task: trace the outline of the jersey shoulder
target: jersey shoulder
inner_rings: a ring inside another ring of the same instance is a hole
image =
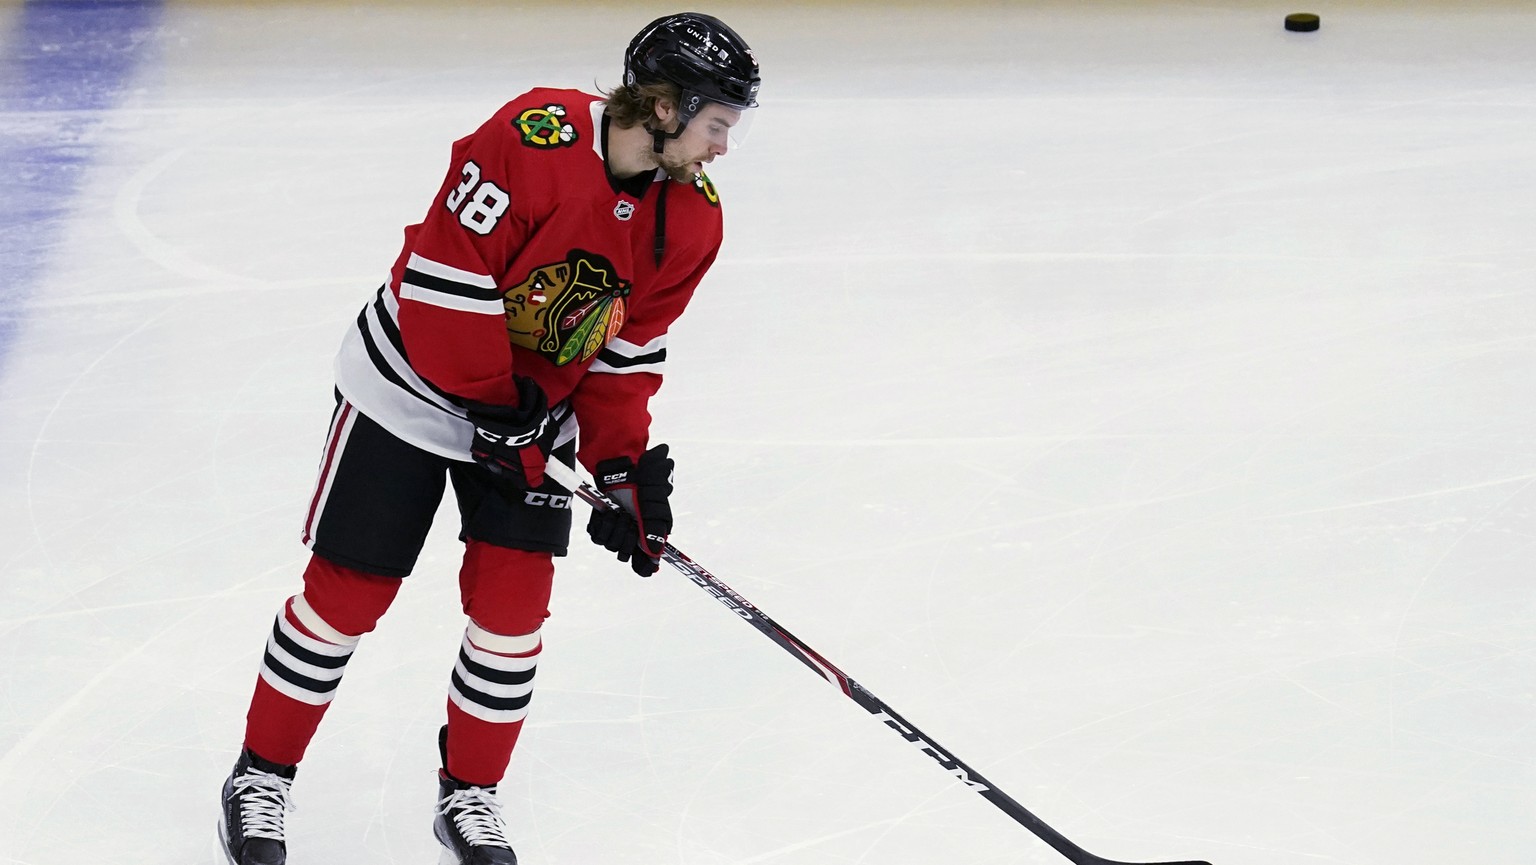
[[[574,89],[535,88],[509,101],[497,114],[496,121],[506,124],[514,141],[531,151],[556,152],[572,148],[592,148],[595,132],[593,124],[593,104],[603,98]]]
[[[668,179],[659,182],[669,184],[666,203],[668,244],[689,262],[690,269],[697,262],[713,256],[723,239],[723,220],[719,196],[712,181],[705,175],[700,174],[691,182],[679,182]]]
[[[707,174],[701,173],[696,175],[691,183],[685,184],[691,191],[688,197],[694,204],[714,211],[717,219],[721,206],[721,199],[718,189],[712,180]]]

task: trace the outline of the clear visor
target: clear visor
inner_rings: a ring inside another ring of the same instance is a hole
[[[733,150],[744,146],[756,109],[742,109],[718,103],[706,102],[689,121],[689,128],[696,128],[711,144]]]

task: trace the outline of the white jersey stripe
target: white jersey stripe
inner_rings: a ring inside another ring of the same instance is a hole
[[[639,373],[663,374],[664,366],[663,362],[625,366],[614,366],[606,362],[599,357],[592,364],[589,368],[589,372],[621,375]]]
[[[392,372],[400,379],[417,395],[424,398],[443,410],[459,415],[462,411],[440,396],[420,377],[388,339],[384,328],[377,317],[377,306],[370,303],[364,312],[364,321],[368,328],[368,334]],[[391,293],[385,292],[383,296],[384,306],[394,328],[397,332],[399,311],[398,302]]]
[[[461,312],[471,312],[477,315],[504,315],[505,310],[501,302],[501,293],[496,287],[496,281],[486,273],[477,273],[425,258],[413,252],[406,264],[406,271],[399,282],[399,297]]]
[[[496,282],[490,275],[463,270],[440,262],[425,258],[413,252],[408,259],[407,268],[436,278],[460,283],[473,288],[495,291],[497,287]]]
[[[443,308],[477,314],[504,316],[504,308],[501,295],[493,278],[488,275],[466,271],[422,257],[414,252],[408,260],[399,289],[399,298],[416,301]]]
[[[452,403],[414,371],[390,338],[390,332],[398,333],[399,301],[387,287],[382,288],[347,330],[334,362],[335,384],[347,403],[399,439],[429,452],[468,463],[474,431],[462,408]],[[578,425],[567,401],[551,406],[551,418],[560,425],[556,447],[576,438]],[[642,362],[634,368],[614,371],[660,371],[656,366],[647,367]],[[309,545],[312,528],[306,523],[305,543]],[[615,363],[624,363],[621,357],[614,356]]]
[[[505,315],[505,308],[500,298],[491,299],[471,298],[414,284],[403,280],[400,287],[400,298],[423,303],[441,308],[476,314],[500,316]]]
[[[625,357],[634,358],[657,352],[666,348],[667,342],[667,334],[661,334],[643,345],[639,345],[620,338],[615,338],[605,346],[605,350],[610,351]]]

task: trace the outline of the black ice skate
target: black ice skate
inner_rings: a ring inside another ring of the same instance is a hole
[[[297,768],[271,763],[243,749],[232,773],[223,786],[222,807],[218,829],[224,852],[231,865],[284,865],[286,858],[284,835],[284,812],[294,809],[289,792]]]
[[[482,787],[459,781],[444,768],[439,771],[439,790],[433,832],[444,848],[438,865],[516,865],[517,858],[506,837],[506,827],[500,815],[501,805],[494,786]],[[438,743],[443,766],[447,765],[447,725],[439,730]]]
[[[516,865],[517,858],[506,837],[506,827],[500,815],[501,805],[494,786],[482,787],[458,781],[444,770],[439,773],[439,796],[434,823],[434,833],[444,848],[438,865]]]

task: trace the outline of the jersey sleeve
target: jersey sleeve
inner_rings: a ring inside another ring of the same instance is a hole
[[[634,310],[621,331],[600,353],[569,398],[581,429],[578,459],[591,472],[600,460],[623,456],[637,459],[648,447],[650,422],[649,402],[661,386],[667,353],[667,331],[688,305],[695,289],[712,264],[718,251],[718,240],[700,263],[682,282],[656,293],[643,308]]]
[[[505,314],[499,283],[507,264],[527,239],[529,219],[517,197],[518,179],[510,153],[510,126],[500,111],[473,134],[455,143],[448,173],[424,221],[414,228],[397,267],[400,333],[411,366],[432,385],[453,396],[494,404],[514,404],[517,397],[512,381],[513,359],[505,327]]]

